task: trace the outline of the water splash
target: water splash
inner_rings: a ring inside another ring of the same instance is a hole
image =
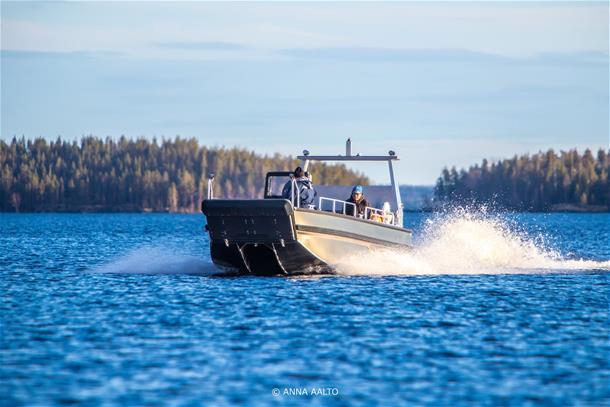
[[[218,273],[218,269],[210,262],[194,256],[182,254],[167,248],[153,247],[143,247],[135,250],[121,257],[103,265],[94,270],[95,272],[106,273],[135,274],[179,274],[210,275]]]
[[[557,251],[547,247],[542,236],[530,236],[504,220],[487,215],[484,211],[472,212],[465,209],[458,209],[452,212],[428,221],[422,233],[422,242],[413,249],[386,249],[371,252],[365,255],[344,258],[335,266],[339,274],[354,275],[424,275],[447,274],[513,274],[555,272],[570,270],[610,270],[610,261],[596,261],[580,259],[567,259]]]

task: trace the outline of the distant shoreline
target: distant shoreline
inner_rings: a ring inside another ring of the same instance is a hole
[[[565,204],[557,204],[552,206],[549,210],[544,211],[538,210],[525,210],[503,209],[494,210],[496,212],[534,213],[610,213],[610,208],[602,205],[587,205]],[[405,212],[411,213],[414,212],[442,212],[442,210],[438,210],[431,208],[423,208],[421,209],[405,209]]]
[[[115,210],[111,209],[89,208],[75,208],[71,209],[48,211],[22,211],[18,212],[10,211],[0,211],[3,214],[85,214],[117,214],[121,213],[130,214],[201,214],[201,211],[177,211],[129,210],[121,209]],[[547,211],[532,211],[500,210],[494,211],[500,213],[589,213],[610,213],[610,208],[599,206],[589,205],[585,206],[581,206],[569,204],[559,204]],[[444,212],[441,210],[437,210],[429,208],[415,209],[410,208],[403,211],[406,213],[423,213]]]

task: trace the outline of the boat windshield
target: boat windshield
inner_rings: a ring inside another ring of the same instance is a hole
[[[265,186],[264,199],[275,199],[282,198],[282,191],[285,184],[291,179],[290,176],[292,173],[288,171],[277,171],[273,172],[269,172],[266,177]]]

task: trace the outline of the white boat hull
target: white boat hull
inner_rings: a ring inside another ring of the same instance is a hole
[[[377,222],[354,218],[354,217],[306,209],[295,209],[294,216],[298,242],[325,263],[331,265],[336,264],[346,257],[364,254],[372,250],[391,247],[406,247],[411,245],[412,232],[409,230],[388,225]]]

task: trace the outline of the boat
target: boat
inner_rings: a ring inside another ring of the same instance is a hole
[[[347,256],[359,256],[378,249],[411,246],[412,231],[403,227],[403,207],[393,165],[399,158],[394,151],[389,151],[387,156],[351,154],[351,139],[347,139],[345,155],[311,155],[307,149],[298,158],[301,162],[302,169],[307,173],[317,162],[348,162],[352,164],[367,162],[386,164],[389,172],[390,185],[365,188],[365,195],[371,206],[365,208],[364,214],[359,215],[351,203],[341,199],[350,196],[351,186],[327,186],[315,184],[316,196],[313,204],[301,205],[300,199],[293,195],[299,191],[292,171],[273,171],[266,174],[264,190],[261,199],[218,199],[214,197],[213,188],[214,174],[210,174],[208,181],[207,199],[202,200],[201,210],[206,217],[205,229],[209,233],[211,258],[216,265],[223,269],[246,275],[293,275],[334,273],[336,265]],[[286,182],[292,182],[292,195],[287,199],[283,198],[281,191]]]

